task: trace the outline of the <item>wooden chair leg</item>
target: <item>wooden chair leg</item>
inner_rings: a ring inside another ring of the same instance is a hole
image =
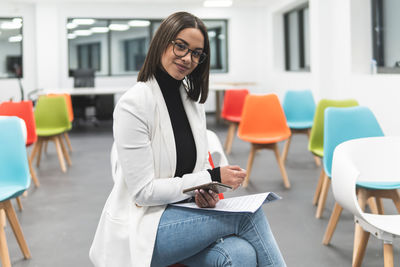
[[[40,138],[39,138],[37,142],[38,142],[38,154],[36,160],[36,166],[38,167],[40,166],[40,162],[41,158],[42,150],[44,140]]]
[[[9,221],[20,248],[25,258],[26,259],[32,258],[28,247],[24,237],[23,233],[16,215],[10,200],[7,200],[2,203],[6,213],[8,220]]]
[[[249,182],[249,178],[250,176],[253,163],[255,154],[257,149],[256,148],[254,144],[251,144],[251,150],[248,158],[247,167],[247,174],[245,179],[242,185],[243,187],[247,187]]]
[[[236,130],[237,124],[233,122],[230,122],[230,124],[228,130],[227,136],[224,147],[225,147],[226,154],[230,154],[231,153],[231,149],[234,137]]]
[[[43,143],[43,149],[44,153],[47,153],[48,145],[48,140],[45,140]]]
[[[335,230],[340,217],[341,213],[343,209],[336,201],[334,207],[334,208],[331,214],[331,216],[329,221],[323,238],[323,242],[321,242],[325,245],[327,245],[329,244]]]
[[[4,230],[5,224],[5,220],[4,211],[2,208],[1,212],[0,227],[0,256],[1,262],[3,267],[11,267],[11,263],[9,255],[8,245],[7,244],[6,235]]]
[[[321,162],[321,158],[317,156],[314,155],[314,160],[317,167],[318,165],[318,167],[322,165]]]
[[[353,262],[352,266],[355,267],[361,267],[362,260],[363,260],[366,248],[370,234],[369,232],[365,231],[361,228],[362,232],[361,233],[361,237],[359,245],[356,250],[356,252],[355,254],[353,250]]]
[[[72,152],[72,148],[68,133],[66,132],[64,132],[64,137],[67,144],[67,145],[69,152]]]
[[[396,188],[394,191],[393,189],[392,198],[393,203],[394,201],[394,205],[395,205],[398,212],[399,214],[400,212],[400,195],[398,190]]]
[[[20,197],[16,197],[16,200],[20,213],[23,209],[22,203]]]
[[[40,185],[40,183],[33,168],[31,159],[28,154],[28,160],[29,168],[31,176],[31,177],[36,187],[39,187]]]
[[[324,175],[324,182],[322,186],[317,208],[316,214],[316,218],[321,218],[323,212],[325,207],[325,203],[327,198],[328,192],[330,185],[331,181],[327,175],[325,173]]]
[[[368,205],[370,209],[373,214],[379,214],[377,203],[375,197],[369,197],[367,201]]]
[[[317,205],[318,204],[318,200],[321,192],[321,190],[323,183],[325,174],[324,169],[325,168],[322,168],[320,174],[319,178],[315,192],[313,200],[313,205]]]
[[[392,267],[394,266],[393,255],[393,247],[391,243],[384,243],[384,267]]]
[[[29,158],[32,163],[38,151],[39,146],[39,142],[40,136],[38,140],[38,141],[34,143],[33,148],[31,152],[31,154]]]
[[[362,241],[362,234],[364,230],[362,228],[359,224],[355,224],[354,238],[353,249],[353,264],[354,262],[356,257],[357,251],[357,249],[360,245]],[[359,205],[361,210],[364,211],[366,206],[367,200],[367,195],[368,193],[366,189],[364,188],[359,188],[357,193],[358,201]]]
[[[63,154],[69,166],[73,165],[72,164],[71,160],[70,159],[68,151],[66,149],[61,137],[61,135],[55,137],[58,138]]]
[[[378,212],[378,214],[384,214],[384,207],[383,205],[382,198],[378,197],[376,197],[376,201]],[[399,211],[400,213],[400,210]]]
[[[277,161],[279,166],[282,177],[284,184],[285,188],[289,189],[290,187],[290,183],[287,174],[284,164],[284,163],[281,158],[279,153],[278,146],[275,142],[273,148],[275,155]]]
[[[60,143],[59,144],[59,139],[55,137],[52,138],[55,143],[56,147],[56,149],[60,165],[61,169],[64,173],[66,172],[66,168],[64,159]]]
[[[283,162],[285,162],[287,158],[289,147],[291,142],[292,134],[287,140],[285,144],[282,152],[282,156],[281,158]]]

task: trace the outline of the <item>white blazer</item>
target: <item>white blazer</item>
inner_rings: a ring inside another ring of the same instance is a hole
[[[189,197],[181,192],[185,188],[210,182],[211,178],[206,169],[210,168],[208,160],[205,113],[203,105],[189,99],[182,85],[180,91],[184,107],[191,127],[197,150],[197,159],[193,173],[185,175],[181,178],[173,178],[176,167],[176,151],[173,131],[167,108],[161,90],[154,78],[146,82],[139,82],[121,97],[114,111],[114,142],[117,149],[118,160],[114,186],[107,200],[103,210],[90,252],[90,258],[96,267],[117,267],[150,266],[159,222],[161,216],[167,204],[180,201]]]

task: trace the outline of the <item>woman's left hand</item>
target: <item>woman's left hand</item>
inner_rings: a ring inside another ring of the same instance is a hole
[[[202,189],[198,190],[196,190],[195,195],[195,202],[198,207],[203,208],[214,208],[219,200],[219,198],[218,194],[210,190],[206,191]]]

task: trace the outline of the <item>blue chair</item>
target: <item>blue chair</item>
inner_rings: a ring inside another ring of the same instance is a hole
[[[323,212],[328,192],[330,186],[330,182],[333,153],[336,146],[343,142],[348,140],[366,137],[376,137],[384,135],[382,130],[373,113],[369,108],[361,106],[354,107],[341,108],[335,107],[329,107],[325,109],[324,120],[324,143],[323,170],[324,172],[321,189],[318,200],[318,205],[316,214],[316,218],[320,218]]]
[[[28,189],[31,180],[24,137],[19,118],[15,117],[2,117],[0,120],[0,202],[0,209],[4,210],[23,254],[26,259],[30,258],[31,256],[15,212],[10,200],[19,196]],[[0,225],[0,254],[2,266],[11,266],[6,238],[4,230],[4,225]]]
[[[307,134],[308,138],[310,135],[310,131],[313,125],[313,122],[315,110],[316,107],[312,93],[310,90],[288,90],[285,94],[282,106],[284,110],[288,125],[292,133],[298,133]],[[288,140],[285,144],[282,154],[282,160],[285,161],[286,160],[292,136],[290,136]],[[315,158],[317,165],[319,165],[319,158],[317,157]]]

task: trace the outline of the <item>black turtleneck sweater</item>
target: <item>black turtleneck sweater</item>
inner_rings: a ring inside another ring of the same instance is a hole
[[[176,154],[177,157],[175,177],[181,177],[185,174],[193,172],[196,162],[196,147],[193,135],[183,104],[179,90],[182,81],[176,80],[163,70],[158,69],[155,76],[163,95],[167,107],[173,130],[175,140]],[[221,181],[220,176],[220,172],[219,167],[212,170],[208,170],[213,181]]]

